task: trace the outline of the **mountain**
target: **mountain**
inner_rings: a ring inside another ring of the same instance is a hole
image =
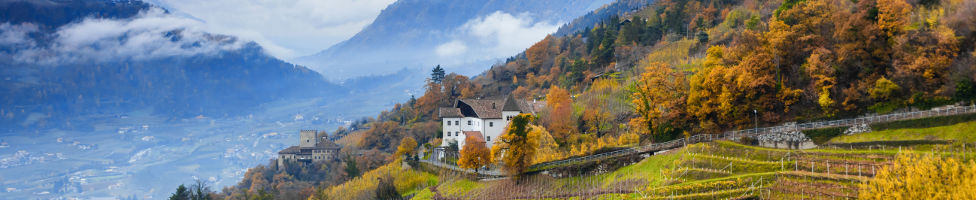
[[[321,75],[304,67],[288,63],[268,55],[256,43],[239,40],[231,36],[209,34],[195,27],[196,21],[169,15],[167,11],[140,1],[29,1],[5,0],[0,2],[0,81],[0,106],[0,126],[7,128],[42,128],[46,127],[89,128],[68,117],[94,115],[113,115],[124,111],[148,109],[159,115],[174,118],[185,118],[197,116],[232,116],[248,113],[250,108],[276,99],[310,97],[343,92],[342,88],[325,80]]]
[[[554,31],[558,26],[605,4],[611,2],[607,0],[530,1],[516,0],[466,1],[439,0],[400,0],[386,7],[371,24],[349,39],[316,54],[298,58],[296,62],[309,66],[320,71],[330,71],[326,76],[331,79],[346,79],[365,75],[388,74],[402,68],[430,67],[436,64],[448,64],[447,67],[471,74],[480,72],[499,58],[505,58],[522,50],[548,33]],[[518,39],[503,36],[526,37],[528,33],[540,33],[524,39],[526,44],[510,45]],[[474,67],[475,69],[456,69],[463,67]]]
[[[592,27],[614,16],[624,16],[629,12],[634,12],[654,2],[653,0],[617,0],[577,18],[570,22],[560,27],[553,35],[558,36],[566,36]]]

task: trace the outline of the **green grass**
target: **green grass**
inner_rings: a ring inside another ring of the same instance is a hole
[[[833,128],[829,128],[809,130],[802,131],[805,135],[809,137],[816,145],[821,145],[827,142],[831,139],[838,136],[843,135],[843,132],[849,127],[837,127]]]
[[[897,129],[922,128],[932,127],[953,125],[966,122],[976,121],[976,114],[967,114],[963,115],[947,116],[925,118],[919,119],[892,122],[872,124],[870,125],[873,131],[877,131]]]
[[[874,131],[869,133],[865,133],[835,137],[828,142],[832,143],[853,143],[879,141],[895,141],[918,140],[953,140],[957,142],[962,142],[969,143],[976,142],[976,121],[972,121],[948,126],[942,126],[926,128],[911,128],[895,129],[879,131]]]
[[[458,179],[453,181],[445,182],[438,187],[438,191],[447,196],[460,196],[465,194],[469,192],[473,189],[480,186],[479,182],[472,181],[467,179]]]
[[[424,189],[418,192],[415,193],[417,194],[410,199],[411,200],[424,200],[433,199],[434,195],[434,193],[428,188],[424,188]],[[404,196],[406,196],[410,195],[409,192],[408,194],[404,194]]]
[[[660,185],[663,181],[661,175],[661,171],[670,167],[681,155],[685,153],[684,148],[675,152],[663,155],[652,156],[637,163],[619,169],[611,173],[605,174],[601,181],[606,186],[610,185],[616,182],[624,181],[633,179],[637,179],[645,181],[650,185]]]

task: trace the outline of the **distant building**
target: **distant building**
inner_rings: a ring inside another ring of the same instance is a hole
[[[456,101],[452,107],[441,107],[438,111],[438,116],[442,121],[442,142],[441,147],[445,147],[452,143],[457,143],[460,150],[465,144],[465,138],[474,136],[477,142],[484,142],[489,150],[514,116],[523,113],[535,114],[536,110],[542,106],[545,102],[528,102],[524,100],[518,100],[511,96],[507,97],[498,99],[461,99]]]
[[[279,167],[284,166],[285,161],[298,161],[308,163],[313,162],[330,161],[338,158],[340,147],[328,138],[327,132],[318,132],[315,130],[300,130],[300,142],[298,146],[292,146],[283,150],[279,151],[278,163]]]

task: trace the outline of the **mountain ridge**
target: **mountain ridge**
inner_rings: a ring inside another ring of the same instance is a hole
[[[436,56],[435,48],[456,37],[458,29],[472,20],[482,19],[496,12],[500,12],[533,20],[529,23],[546,22],[552,23],[567,22],[584,13],[610,2],[609,0],[576,0],[563,2],[500,0],[487,1],[481,4],[464,1],[428,1],[404,0],[395,2],[383,10],[371,24],[349,39],[336,44],[315,54],[296,58],[296,62],[320,71],[338,72],[339,75],[328,76],[332,79],[342,79],[365,75],[380,75],[392,73],[394,71],[379,69],[391,65],[398,65],[393,69],[425,67],[439,63],[447,64],[436,60],[445,60]],[[369,73],[356,72],[355,69],[368,69]]]
[[[33,2],[8,1],[0,3],[0,10],[18,12],[4,12],[1,34],[13,36],[0,46],[0,65],[10,66],[0,70],[0,89],[5,95],[0,100],[5,109],[0,109],[0,124],[10,128],[47,128],[90,129],[78,122],[72,123],[72,116],[85,116],[91,114],[113,114],[135,109],[153,108],[156,114],[176,118],[187,118],[197,116],[231,116],[249,113],[248,109],[276,99],[312,97],[328,94],[341,94],[345,89],[324,79],[319,73],[302,66],[292,64],[268,55],[261,46],[253,42],[239,40],[232,36],[211,34],[187,27],[178,20],[169,24],[157,24],[171,19],[165,10],[140,1],[79,1]],[[122,34],[108,31],[103,27],[124,28]]]

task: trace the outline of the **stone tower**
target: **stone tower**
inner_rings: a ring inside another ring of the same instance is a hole
[[[301,130],[300,133],[300,143],[299,147],[304,148],[310,148],[315,146],[317,142],[316,137],[316,131],[314,130]]]

